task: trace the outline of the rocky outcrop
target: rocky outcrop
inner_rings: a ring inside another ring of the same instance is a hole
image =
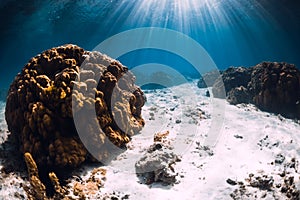
[[[220,80],[214,85],[213,90],[214,95],[218,93],[219,84],[221,86],[223,81],[228,101],[232,104],[245,103],[253,103],[260,109],[271,112],[281,114],[286,117],[293,118],[300,118],[300,71],[293,64],[273,62],[264,62],[249,68],[240,67],[236,68],[232,67],[223,72],[222,76],[222,80]]]
[[[171,141],[168,137],[170,133],[169,131],[162,132],[156,133],[155,132],[153,140],[155,142],[149,147],[145,153],[135,164],[136,175],[140,178],[140,182],[148,185],[157,182],[168,185],[172,185],[178,182],[177,177],[178,179],[178,173],[176,173],[174,166],[176,163],[181,161],[180,157],[173,152],[172,151],[174,148]]]
[[[227,96],[231,89],[242,86],[247,89],[247,85],[251,78],[251,70],[247,68],[243,67],[239,67],[235,68],[236,67],[231,67],[226,70],[222,72],[222,74],[216,81],[212,88],[212,90],[214,97],[216,97],[221,98],[225,96],[223,93],[225,88],[225,90]]]
[[[251,96],[248,91],[248,89],[243,86],[239,86],[239,87],[232,88],[227,94],[227,98],[228,102],[235,105],[235,104],[246,103],[252,103]]]
[[[104,160],[109,154],[110,149],[105,147],[110,143],[119,148],[126,149],[126,143],[130,142],[130,137],[140,131],[144,125],[144,121],[141,116],[141,109],[145,102],[145,98],[142,91],[134,83],[135,77],[120,63],[98,52],[89,52],[75,45],[66,45],[47,50],[31,59],[16,77],[11,85],[8,94],[5,115],[9,130],[20,148],[21,153],[28,152],[34,157],[38,166],[47,166],[46,169],[59,169],[74,168],[86,161]],[[94,150],[92,156],[86,149],[87,144]]]
[[[173,167],[173,166],[176,162],[180,161],[180,158],[175,154],[169,150],[168,146],[163,143],[158,142],[150,146],[148,150],[144,156],[139,160],[136,162],[135,167],[137,175],[142,177],[143,183],[147,184],[151,184],[155,182],[161,182],[165,184],[173,184],[177,182],[176,178],[178,175],[175,171]]]
[[[295,65],[284,63],[275,63],[265,62],[253,67],[252,71],[251,80],[248,85],[248,89],[252,96],[253,103],[263,110],[270,111],[282,114],[283,116],[300,118],[300,72]]]
[[[236,67],[231,67],[222,73],[223,82],[225,87],[226,92],[227,91],[230,91],[230,89],[241,86],[246,87],[251,78],[251,69],[243,67],[239,67],[235,68]]]

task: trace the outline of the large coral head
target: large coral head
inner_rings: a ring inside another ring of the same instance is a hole
[[[141,109],[145,102],[144,93],[134,84],[135,78],[131,72],[119,62],[98,52],[89,52],[75,45],[65,45],[44,51],[33,58],[29,62],[15,78],[11,85],[8,93],[5,116],[9,129],[20,147],[20,153],[30,152],[35,158],[38,165],[44,165],[62,168],[69,167],[75,167],[87,160],[102,159],[108,158],[112,147],[118,150],[126,147],[126,143],[130,141],[130,137],[140,131],[144,125],[144,121],[141,116]]]

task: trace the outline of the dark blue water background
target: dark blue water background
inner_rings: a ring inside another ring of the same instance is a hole
[[[145,27],[161,27],[176,30],[188,35],[204,47],[216,64],[218,68],[222,69],[232,66],[252,66],[262,61],[283,61],[293,63],[300,67],[300,35],[300,0],[294,0],[167,0],[94,0],[80,1],[62,0],[58,1],[50,0],[37,1],[29,0],[1,0],[0,5],[1,34],[0,41],[1,46],[0,59],[0,88],[7,88],[14,77],[28,61],[32,57],[41,52],[52,47],[68,43],[76,44],[87,50],[91,50],[104,40],[117,33],[134,28]],[[160,63],[170,66],[188,76],[195,78],[199,76],[192,66],[183,59],[170,53],[157,50],[151,49],[132,52],[120,57],[121,62],[130,67],[153,62]]]

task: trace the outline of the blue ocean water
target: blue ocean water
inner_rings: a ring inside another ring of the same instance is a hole
[[[293,63],[300,67],[300,5],[300,1],[292,0],[247,0],[125,0],[80,0],[76,1],[66,0],[55,1],[51,0],[1,0],[0,5],[1,33],[0,42],[1,46],[0,61],[0,88],[7,88],[14,77],[22,68],[30,58],[43,51],[52,47],[68,43],[76,44],[87,50],[91,50],[104,40],[120,32],[141,27],[158,27],[171,29],[186,34],[200,44],[212,58],[218,68],[222,69],[232,66],[252,66],[262,61],[283,61]],[[145,49],[131,52],[118,58],[124,64],[130,68],[147,63],[159,63],[170,66],[187,76],[193,78],[199,77],[199,73],[184,59],[170,53],[154,49]]]

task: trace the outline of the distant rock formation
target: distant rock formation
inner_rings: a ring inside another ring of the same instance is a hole
[[[232,89],[240,86],[247,87],[247,84],[250,80],[251,76],[251,72],[252,71],[247,68],[243,67],[239,67],[235,68],[236,67],[231,67],[226,70],[222,72],[222,75],[218,77],[218,78],[214,84],[212,90],[214,97],[221,98],[226,96],[222,93],[224,93],[224,88],[227,96],[229,92]]]
[[[5,115],[9,130],[15,138],[22,154],[28,152],[35,158],[37,165],[49,169],[59,169],[74,168],[86,161],[95,161],[95,157],[100,160],[109,155],[107,144],[111,143],[125,150],[125,144],[130,141],[131,136],[139,132],[145,124],[141,116],[141,110],[146,100],[143,93],[134,83],[135,78],[131,72],[119,62],[98,52],[89,52],[75,45],[66,45],[47,50],[31,59],[16,77],[10,87],[7,99]],[[85,147],[82,139],[98,154],[92,156]],[[74,117],[86,112],[86,117],[79,118],[75,127]],[[78,136],[78,125],[85,133],[84,139]],[[111,103],[114,97],[115,102]]]
[[[293,64],[273,62],[263,62],[255,66],[248,68],[240,67],[236,68],[232,67],[223,72],[222,77],[228,101],[232,104],[247,103],[252,103],[262,110],[280,114],[289,118],[300,118],[300,71]],[[220,80],[213,86],[213,94],[218,94],[218,85],[222,84]]]
[[[212,87],[217,79],[219,78],[222,72],[217,70],[213,70],[213,71],[208,72],[202,75],[199,80],[197,84],[197,85],[199,88],[203,88]]]

